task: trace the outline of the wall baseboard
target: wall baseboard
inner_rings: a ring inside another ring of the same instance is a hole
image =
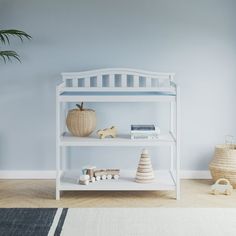
[[[45,170],[39,171],[27,171],[29,170],[24,171],[20,170],[22,171],[0,171],[0,179],[55,179],[56,177],[56,171],[52,170],[53,171],[43,171]]]
[[[180,173],[181,179],[210,179],[212,178],[209,170],[195,171],[197,170],[181,170]]]
[[[30,171],[26,170],[28,171],[0,171],[0,179],[55,179],[56,177],[56,171],[53,170],[49,171]],[[209,171],[205,171],[187,170],[181,170],[180,173],[181,179],[211,179],[211,176]]]

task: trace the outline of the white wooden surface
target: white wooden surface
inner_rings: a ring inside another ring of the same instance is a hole
[[[131,139],[129,134],[120,134],[115,138],[111,138],[99,139],[98,136],[94,135],[87,137],[75,137],[68,133],[64,133],[61,137],[60,141],[60,145],[63,146],[102,146],[106,147],[111,146],[133,146],[133,147],[137,146],[141,147],[165,145],[171,145],[175,143],[175,141],[171,134],[161,134],[159,138],[160,139],[148,140],[143,139],[135,140]]]
[[[181,131],[180,122],[181,118],[180,105],[180,88],[181,87],[177,86],[177,92],[176,99],[177,97],[176,106],[176,117],[175,115],[176,121],[176,198],[177,200],[180,199],[180,134],[181,136],[180,129]]]
[[[152,183],[141,184],[135,182],[135,171],[130,171],[125,170],[127,171],[121,171],[120,176],[121,177],[117,180],[111,179],[113,180],[102,180],[98,182],[92,183],[88,185],[82,185],[74,183],[73,184],[73,180],[67,182],[63,181],[63,177],[61,178],[60,189],[65,191],[68,190],[72,190],[93,191],[97,190],[110,191],[115,191],[113,190],[120,191],[128,191],[132,190],[132,191],[155,190],[175,190],[175,184],[173,180],[169,171],[155,171],[155,181]],[[75,179],[79,177],[80,173],[79,169],[78,171],[69,171],[65,173],[61,174],[64,175],[68,176],[70,175],[72,179],[74,178]]]
[[[56,109],[56,147],[57,169],[56,192],[56,199],[60,200],[60,191],[65,190],[176,190],[176,199],[180,199],[180,183],[179,179],[180,157],[180,109],[179,88],[174,81],[174,73],[159,73],[140,70],[117,68],[108,69],[103,69],[71,73],[62,73],[63,82],[57,86]],[[82,101],[87,102],[167,102],[171,104],[170,115],[170,133],[161,135],[159,140],[131,140],[128,135],[120,135],[115,139],[107,139],[101,140],[94,137],[78,138],[80,137],[73,137],[65,133],[65,129],[61,122],[64,122],[63,113],[66,102],[80,102]],[[138,184],[133,181],[134,174],[130,172],[124,172],[119,181],[110,180],[109,182],[100,182],[86,186],[79,185],[61,181],[60,175],[63,168],[61,161],[62,159],[66,160],[66,155],[65,148],[71,146],[134,146],[144,147],[151,146],[158,146],[161,145],[168,145],[171,147],[170,152],[171,158],[170,167],[170,171],[156,173],[157,177],[157,182],[150,184]]]
[[[86,95],[78,94],[80,95],[64,95],[60,96],[59,101],[62,102],[76,102],[80,101],[87,102],[109,102],[107,101],[114,102],[164,102],[175,101],[175,96],[171,96],[165,95],[166,96],[150,95],[147,96],[143,95],[135,95],[137,96],[131,95],[124,95],[122,96],[114,94],[115,95],[88,95],[90,96]]]

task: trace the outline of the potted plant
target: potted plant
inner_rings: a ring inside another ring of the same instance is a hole
[[[7,44],[10,45],[10,37],[16,37],[20,39],[23,42],[24,39],[30,39],[32,38],[30,35],[23,31],[14,29],[10,29],[6,30],[0,30],[0,42],[5,45]],[[15,59],[19,61],[20,63],[20,58],[16,51],[10,50],[6,50],[2,51],[0,47],[0,59],[1,57],[6,64],[7,61],[11,61],[11,59]]]

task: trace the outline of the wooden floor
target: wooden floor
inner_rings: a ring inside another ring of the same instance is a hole
[[[210,180],[182,180],[181,195],[181,200],[177,201],[175,200],[173,192],[95,192],[64,192],[60,201],[55,201],[55,181],[51,180],[0,180],[0,207],[46,207],[62,207],[66,208],[73,207],[236,207],[236,189],[231,196],[219,195],[216,196],[209,193],[211,182]]]

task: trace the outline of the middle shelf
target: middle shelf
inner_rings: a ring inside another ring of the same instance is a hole
[[[73,136],[66,132],[61,135],[60,140],[60,146],[114,146],[146,146],[144,147],[151,146],[172,145],[177,141],[172,133],[161,134],[158,139],[131,139],[129,134],[121,134],[119,135],[115,138],[110,138],[100,139],[96,136],[94,135],[87,137],[77,137]]]

